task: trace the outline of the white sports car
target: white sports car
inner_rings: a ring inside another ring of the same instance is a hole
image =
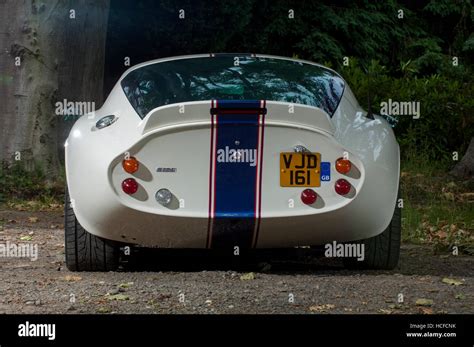
[[[384,118],[367,113],[360,107],[351,90],[339,74],[325,67],[308,61],[265,55],[243,54],[208,54],[159,59],[134,66],[123,74],[100,110],[82,117],[75,123],[65,144],[67,185],[65,216],[66,261],[68,269],[77,271],[112,270],[118,267],[121,244],[166,248],[222,248],[233,252],[238,248],[281,248],[352,242],[365,247],[365,259],[357,264],[373,268],[394,268],[398,262],[400,239],[400,211],[397,206],[399,183],[399,147],[390,125]]]

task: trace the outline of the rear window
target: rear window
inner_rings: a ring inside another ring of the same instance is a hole
[[[163,105],[192,101],[198,101],[215,99],[238,100],[256,100],[261,99],[286,102],[314,106],[322,109],[332,116],[338,105],[344,91],[344,82],[337,74],[320,66],[289,60],[248,56],[220,55],[213,57],[191,58],[174,60],[147,65],[131,71],[121,80],[121,85],[129,101],[142,119],[153,109]]]

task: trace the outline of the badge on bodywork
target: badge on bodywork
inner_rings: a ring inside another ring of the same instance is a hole
[[[173,173],[177,172],[177,168],[170,168],[162,167],[158,167],[156,170],[156,172]]]

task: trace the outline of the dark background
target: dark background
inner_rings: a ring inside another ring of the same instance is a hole
[[[157,1],[143,0],[127,3],[123,1],[111,0],[107,33],[105,71],[105,94],[109,91],[118,77],[124,70],[123,57],[130,57],[132,66],[143,61],[175,55],[217,52],[247,52],[294,56],[322,63],[329,62],[336,67],[341,67],[343,56],[354,57],[362,64],[369,64],[371,60],[377,60],[395,76],[401,76],[400,63],[413,62],[412,69],[416,76],[427,76],[431,74],[445,72],[450,56],[458,56],[463,67],[470,68],[473,62],[474,37],[472,33],[472,6],[470,1],[449,0],[421,1],[283,1],[279,0],[269,1],[246,0],[240,1]],[[179,9],[185,9],[185,19],[178,19]],[[289,9],[294,10],[294,19],[287,18]],[[404,13],[404,19],[397,18],[400,8]]]

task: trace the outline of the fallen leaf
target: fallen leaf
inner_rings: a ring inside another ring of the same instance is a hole
[[[255,278],[255,274],[252,272],[245,274],[241,276],[240,275],[240,280],[254,280]]]
[[[421,299],[417,299],[415,303],[418,306],[429,306],[433,305],[433,300],[429,299],[419,298]]]
[[[28,235],[29,236],[21,236],[20,239],[22,241],[31,241],[32,239],[32,237]]]
[[[135,283],[133,282],[126,282],[128,283],[123,283],[119,284],[119,286],[117,287],[122,288],[127,288],[133,285]]]
[[[37,223],[39,219],[38,217],[28,217],[28,222],[33,223]]]
[[[335,305],[331,304],[325,304],[321,305],[318,305],[310,306],[309,309],[311,312],[324,312],[331,309],[335,308]]]
[[[385,309],[380,309],[379,311],[382,313],[386,314],[390,314],[393,312],[391,310]]]
[[[465,295],[463,294],[457,294],[456,296],[455,294],[455,299],[462,300],[466,299],[465,298]]]
[[[450,278],[444,278],[443,277],[442,282],[450,285],[456,285],[454,286],[462,285],[463,283],[462,281]]]
[[[450,181],[446,186],[448,188],[456,188],[457,186],[455,182],[454,181]]]
[[[113,300],[122,301],[129,300],[129,297],[127,295],[121,294],[114,294],[116,295],[112,295],[108,296],[108,300]]]
[[[68,275],[64,277],[64,280],[68,282],[74,282],[79,281],[83,278],[79,276],[70,275]]]
[[[454,194],[450,192],[447,192],[443,194],[445,199],[447,200],[454,201],[455,199],[455,198]]]
[[[424,314],[433,314],[433,312],[432,308],[426,307],[420,307],[420,311]]]
[[[461,193],[460,196],[463,201],[465,199],[469,201],[474,201],[474,193],[472,192],[468,192],[470,193]]]
[[[96,311],[99,313],[109,313],[110,311],[110,309],[106,307],[98,307],[100,308]]]

